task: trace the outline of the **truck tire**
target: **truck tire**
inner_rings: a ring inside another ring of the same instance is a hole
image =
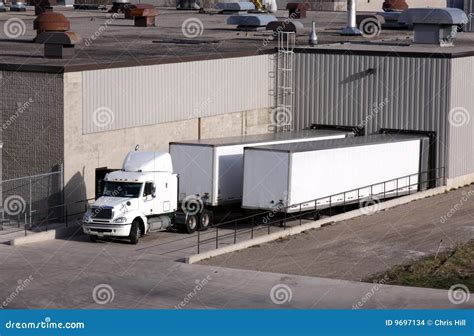
[[[91,242],[96,243],[98,240],[98,238],[94,235],[89,235],[89,238]]]
[[[205,209],[204,209],[199,216],[199,222],[198,229],[201,231],[206,231],[212,223],[213,216],[212,212]]]
[[[135,245],[136,244],[138,244],[140,236],[140,225],[138,221],[136,220],[135,219],[132,223],[132,224],[129,237],[130,242]]]
[[[198,222],[198,217],[195,215],[187,215],[186,218],[185,223],[186,224],[182,225],[183,229],[184,232],[190,234],[196,231],[199,221]]]

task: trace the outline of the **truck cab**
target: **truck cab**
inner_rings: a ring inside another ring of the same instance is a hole
[[[102,194],[92,205],[85,214],[83,220],[83,230],[94,241],[101,237],[128,237],[133,244],[138,243],[139,237],[149,232],[165,230],[171,226],[178,206],[178,175],[173,173],[172,161],[169,153],[161,152],[143,152],[135,151],[128,154],[124,161],[122,170],[109,173],[105,177],[105,184]]]

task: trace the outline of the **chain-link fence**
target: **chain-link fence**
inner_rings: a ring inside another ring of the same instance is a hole
[[[8,231],[28,228],[33,229],[52,222],[62,222],[64,219],[64,210],[62,206],[64,202],[63,187],[63,172],[61,168],[58,171],[30,176],[6,180],[0,182],[1,208],[1,216],[0,231]]]

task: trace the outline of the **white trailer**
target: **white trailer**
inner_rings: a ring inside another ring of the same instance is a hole
[[[329,130],[307,130],[296,132],[274,133],[236,137],[178,142],[170,142],[170,152],[173,162],[174,170],[179,176],[179,202],[185,202],[187,198],[198,198],[207,206],[216,206],[234,203],[240,204],[242,197],[243,171],[243,155],[245,147],[271,145],[289,143],[299,143],[342,138],[352,136],[353,132]]]
[[[242,208],[273,210],[279,207],[284,211],[291,212],[319,209],[339,204],[355,203],[377,194],[377,198],[397,196],[418,190],[419,173],[428,170],[428,153],[429,139],[424,137],[388,135],[375,135],[364,137],[359,137],[294,144],[252,147],[245,148],[244,163],[244,175]]]

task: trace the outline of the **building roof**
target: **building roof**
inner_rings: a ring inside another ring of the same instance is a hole
[[[34,12],[30,6],[27,12],[12,12],[0,13],[0,21],[4,28],[3,36],[0,40],[0,70],[30,71],[51,72],[56,73],[179,62],[255,55],[275,52],[276,43],[273,39],[273,32],[263,30],[246,32],[236,30],[234,26],[225,24],[229,16],[215,13],[200,14],[196,11],[180,11],[169,8],[158,8],[156,27],[142,28],[133,26],[133,21],[122,18],[112,18],[104,11],[80,11],[62,7],[55,7],[55,11],[59,11],[71,20],[71,29],[82,37],[83,43],[76,47],[75,56],[69,59],[47,59],[43,57],[43,45],[32,43],[36,33],[33,29]],[[385,39],[393,42],[373,43],[363,37],[340,36],[339,31],[345,26],[346,12],[318,12],[310,11],[307,18],[300,20],[305,27],[297,39],[297,52],[338,53],[387,53],[391,54],[410,53],[440,57],[466,56],[474,53],[474,46],[471,41],[474,33],[464,33],[460,35],[455,47],[449,48],[410,46],[406,45],[411,32],[400,30],[386,30],[376,39]],[[316,22],[320,46],[313,48],[307,48],[307,41],[312,21]],[[282,19],[289,12],[281,10],[276,16]],[[8,32],[8,27],[13,28],[15,23],[19,30]]]

